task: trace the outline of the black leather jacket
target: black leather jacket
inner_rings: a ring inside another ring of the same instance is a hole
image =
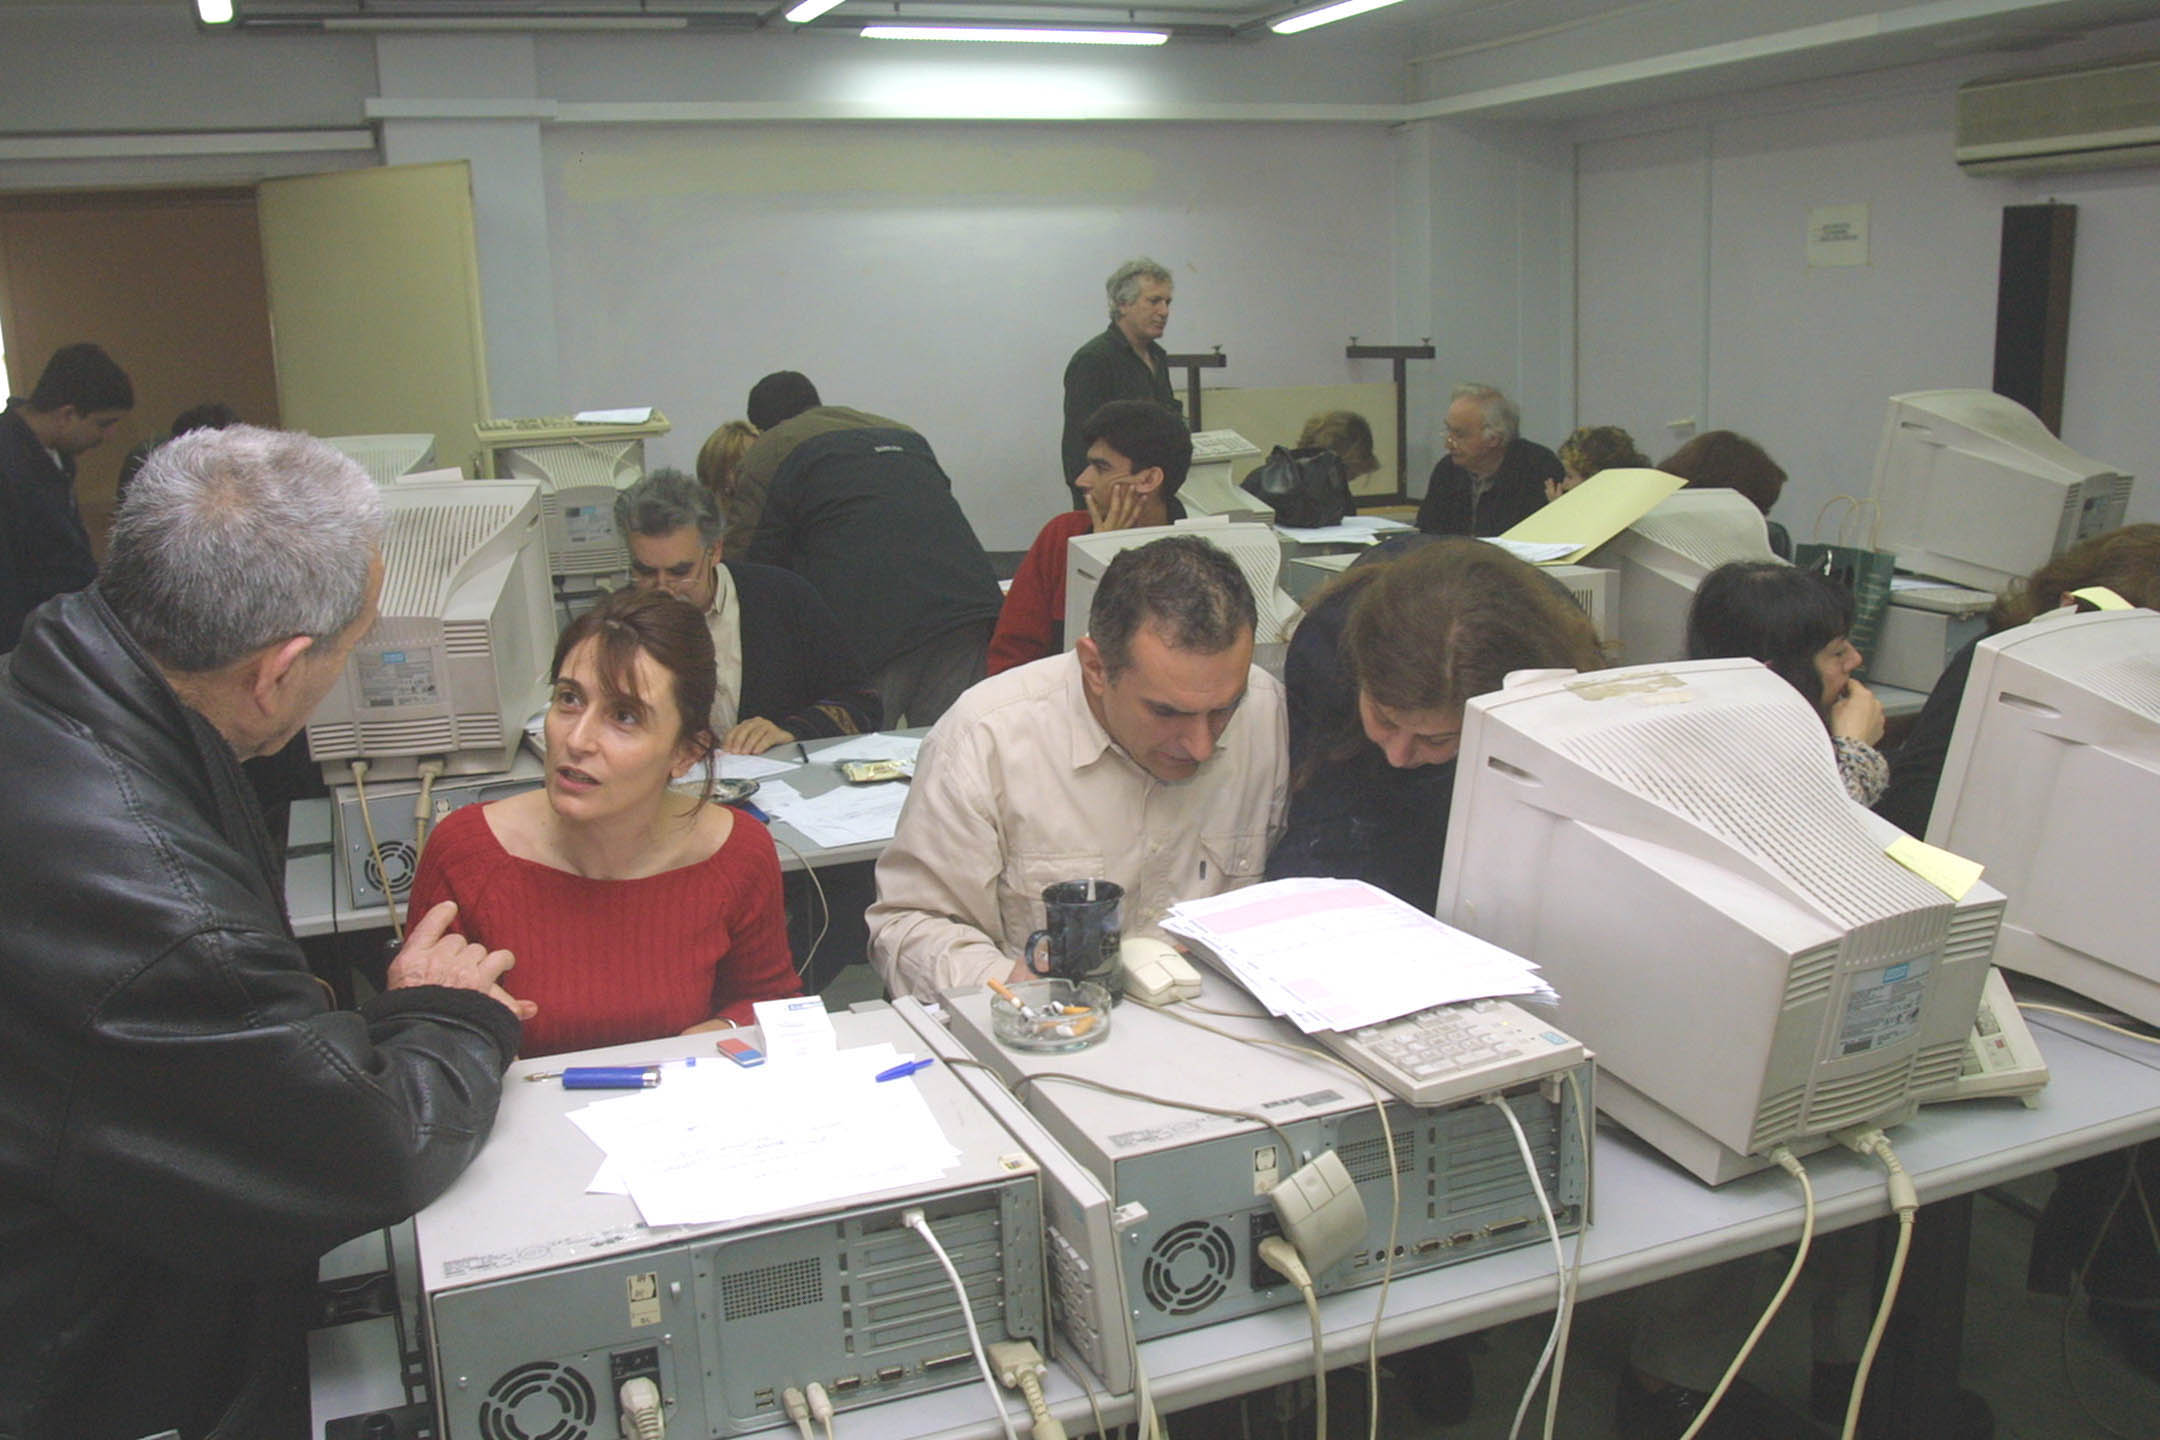
[[[479,993],[428,986],[394,991],[358,1013],[333,1010],[290,935],[281,904],[281,874],[232,751],[203,717],[182,703],[93,590],[62,597],[33,615],[13,656],[0,660],[0,1437],[132,1438],[176,1427],[184,1436],[260,1434],[247,1414],[273,1357],[292,1348],[292,1325],[269,1312],[329,1246],[411,1214],[457,1177],[487,1136],[519,1027],[507,1009]]]

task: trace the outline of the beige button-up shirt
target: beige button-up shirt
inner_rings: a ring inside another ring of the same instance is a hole
[[[1283,828],[1288,776],[1284,696],[1279,682],[1255,666],[1244,701],[1227,726],[1213,755],[1191,780],[1169,784],[1150,775],[1114,742],[1087,706],[1078,658],[1070,652],[1001,673],[967,691],[925,739],[896,835],[877,865],[877,900],[867,915],[873,963],[891,991],[926,997],[1007,974],[1044,918],[1041,890],[1065,879],[1106,878],[1124,887],[1124,934],[1152,934],[1171,903],[1232,890],[1261,879],[1268,848]]]

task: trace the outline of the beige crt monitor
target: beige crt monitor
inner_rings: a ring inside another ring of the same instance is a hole
[[[378,779],[414,778],[422,760],[441,760],[448,775],[506,771],[522,739],[524,722],[544,701],[555,636],[538,488],[521,482],[462,482],[394,485],[382,492],[389,514],[379,618],[349,656],[344,673],[317,709],[306,730],[310,754],[332,784],[350,781],[353,761],[365,759]]]
[[[1985,390],[1936,390],[1891,396],[1876,462],[1872,495],[1881,507],[1880,547],[1896,552],[1900,568],[1997,593],[2072,544],[2122,525],[2133,479],[2112,465],[2086,458],[2056,438],[2036,416],[2014,401]]]
[[[1618,534],[1583,557],[1581,564],[1615,572],[1618,600],[1616,625],[1623,660],[1630,665],[1682,660],[1687,655],[1687,622],[1697,588],[1710,572],[1729,562],[1779,560],[1769,546],[1766,519],[1754,503],[1730,489],[1704,488],[1675,491]]]
[[[1169,526],[1143,527],[1073,536],[1068,542],[1065,631],[1065,645],[1069,650],[1087,630],[1095,591],[1111,560],[1122,551],[1172,536],[1194,535],[1224,550],[1234,560],[1252,588],[1258,616],[1254,643],[1263,646],[1285,643],[1303,613],[1297,602],[1282,588],[1283,544],[1271,524],[1212,517],[1185,520]]]
[[[1885,855],[1900,833],[1845,796],[1821,719],[1795,689],[1753,660],[1715,660],[1526,679],[1472,701],[1466,711],[1437,909],[1440,918],[1536,962],[1561,996],[1554,1022],[1599,1054],[1601,1108],[1712,1185],[1761,1168],[1771,1147],[1818,1148],[1836,1127],[1897,1124],[1958,1080],[2005,902],[1983,883],[1958,902]]]
[[[1997,964],[2054,981],[2146,1021],[2160,1024],[2160,889],[2153,881],[2152,840],[2160,831],[2160,613],[2131,609],[2082,614],[2054,613],[1979,642],[1928,828],[1929,841],[1987,865],[1989,878],[2009,895]]]

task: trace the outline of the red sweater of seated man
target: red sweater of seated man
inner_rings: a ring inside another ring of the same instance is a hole
[[[445,898],[460,904],[455,929],[471,941],[514,953],[516,964],[501,982],[512,995],[538,1003],[538,1014],[524,1024],[522,1056],[535,1056],[670,1036],[715,1017],[753,1024],[752,1003],[801,993],[788,944],[776,851],[765,827],[738,811],[729,838],[706,860],[654,875],[626,880],[593,880],[512,855],[503,848],[478,804],[451,811],[429,836],[411,890],[407,916],[418,917]]]

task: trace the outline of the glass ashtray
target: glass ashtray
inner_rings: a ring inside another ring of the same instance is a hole
[[[1076,1051],[1093,1045],[1108,1037],[1112,1019],[1111,999],[1106,988],[1094,982],[1053,978],[1019,982],[1005,987],[1018,1003],[994,993],[990,1005],[993,1033],[999,1042],[1014,1050],[1055,1053]]]

